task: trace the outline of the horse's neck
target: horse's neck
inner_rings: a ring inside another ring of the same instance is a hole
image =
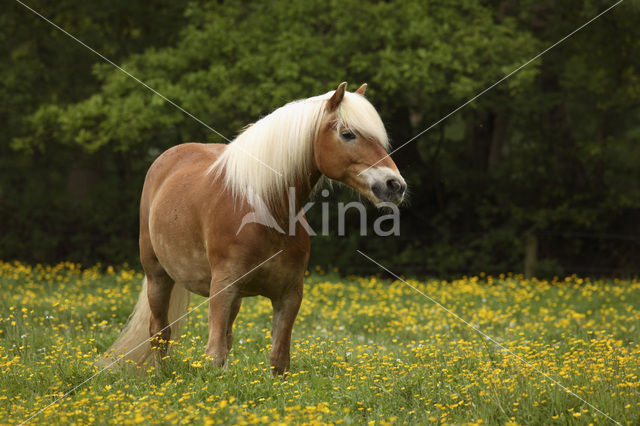
[[[296,186],[295,190],[296,192],[296,202],[295,206],[297,212],[301,209],[308,200],[311,193],[318,182],[321,176],[321,174],[318,170],[314,168],[312,173],[307,181]]]
[[[294,186],[287,188],[279,199],[283,202],[277,206],[273,206],[274,212],[274,216],[279,224],[284,226],[288,226],[290,220],[302,209],[308,200],[311,193],[321,177],[321,174],[315,167],[308,178],[294,183]]]

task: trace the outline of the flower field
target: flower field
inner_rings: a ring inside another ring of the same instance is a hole
[[[226,372],[210,366],[204,356],[207,334],[206,305],[193,312],[179,342],[161,368],[125,366],[98,374],[93,360],[114,341],[132,308],[141,283],[141,273],[125,268],[87,268],[68,263],[45,267],[0,262],[0,424],[21,423],[33,416],[31,423],[201,423],[538,424],[613,424],[612,420],[597,412],[592,405],[622,424],[640,425],[640,281],[569,279],[551,281],[525,280],[519,276],[469,277],[453,281],[407,281],[530,363],[524,364],[402,282],[373,277],[345,277],[317,271],[306,277],[304,300],[293,333],[291,371],[285,380],[271,377],[269,366],[271,304],[264,298],[245,299],[234,328],[234,344]],[[535,367],[583,398],[588,404],[548,380],[531,366]],[[53,400],[80,384],[70,395],[43,411]],[[192,295],[193,306],[205,299]]]

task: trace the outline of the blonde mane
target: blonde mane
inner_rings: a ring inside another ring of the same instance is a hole
[[[273,207],[282,203],[288,188],[300,183],[309,181],[313,166],[313,143],[327,113],[326,109],[327,101],[335,91],[331,91],[325,94],[289,103],[279,108],[248,127],[235,139],[230,143],[209,170],[218,176],[224,171],[224,186],[229,188],[236,199],[248,200],[251,205],[264,204],[268,207]],[[382,122],[375,108],[360,94],[346,92],[336,111],[338,129],[345,128],[351,129],[366,138],[372,138],[380,142],[386,150],[389,145],[388,138]]]

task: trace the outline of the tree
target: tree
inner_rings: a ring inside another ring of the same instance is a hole
[[[623,4],[397,152],[394,158],[413,189],[411,207],[403,211],[404,239],[357,241],[375,254],[395,253],[395,261],[437,272],[521,269],[525,237],[550,232],[598,232],[639,234],[638,221],[633,219],[639,208],[638,149],[638,51],[637,6]],[[183,18],[172,23],[171,35],[145,37],[135,49],[127,50],[118,39],[95,42],[113,50],[127,70],[230,139],[244,126],[287,102],[331,90],[341,81],[369,84],[368,95],[380,112],[397,147],[604,9],[605,3],[590,0],[552,3],[466,0],[454,3],[409,0],[401,3],[348,1],[329,2],[307,1],[232,4],[195,0],[185,7]],[[96,64],[86,76],[87,87],[71,96],[52,87],[50,96],[35,97],[26,89],[31,109],[8,136],[17,152],[9,151],[11,159],[22,156],[33,164],[49,163],[58,176],[50,191],[59,201],[57,217],[45,208],[51,197],[26,195],[16,205],[29,205],[39,222],[63,223],[65,218],[73,218],[61,231],[48,231],[60,237],[37,258],[78,257],[78,248],[92,247],[85,259],[119,259],[118,246],[129,240],[127,254],[135,250],[137,200],[146,168],[161,151],[183,141],[221,141],[223,139],[108,64]],[[552,261],[564,250],[587,255],[587,248],[540,243],[541,257],[549,272],[558,270]],[[0,187],[43,192],[38,178],[19,182],[20,167]],[[176,10],[168,5],[156,11],[146,28],[160,28]],[[70,179],[86,184],[74,205],[62,196]],[[0,256],[30,257],[28,247],[37,246],[34,239],[24,245],[26,251],[12,253],[20,232],[9,232],[12,247]],[[349,266],[337,256],[325,254],[320,240],[314,255],[318,262]],[[35,218],[12,218],[16,230],[29,225]],[[627,268],[632,259],[616,255],[609,262]],[[123,28],[139,28],[143,9]],[[355,239],[331,240],[331,245],[356,246]],[[94,18],[97,23],[111,29],[115,20]],[[16,92],[10,92],[11,101],[22,102]],[[39,39],[23,34],[25,44]]]

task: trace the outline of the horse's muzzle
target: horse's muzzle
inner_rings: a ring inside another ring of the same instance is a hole
[[[378,181],[371,185],[371,190],[375,197],[384,202],[391,202],[395,204],[399,204],[402,202],[407,186],[402,178],[394,177],[390,177],[383,181]]]

